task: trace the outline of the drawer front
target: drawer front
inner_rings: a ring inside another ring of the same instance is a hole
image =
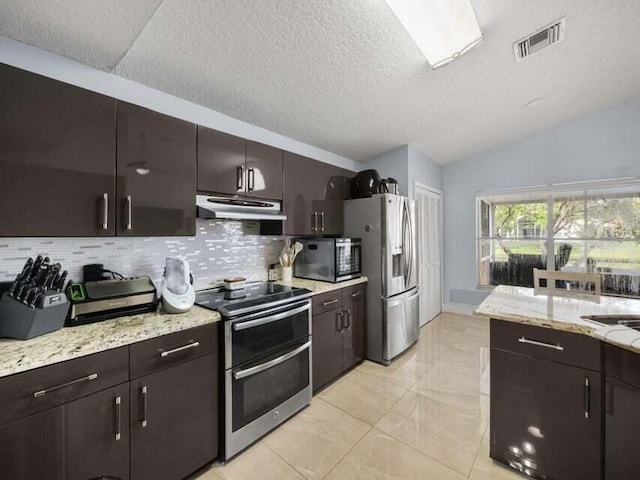
[[[492,319],[490,326],[490,343],[493,348],[550,360],[587,369],[602,371],[602,346],[600,341],[583,335],[559,331],[551,329]]]
[[[326,312],[332,310],[342,307],[342,289],[338,289],[333,291],[317,295],[312,298],[312,315],[318,315]]]
[[[218,323],[213,323],[137,343],[130,346],[130,376],[133,379],[207,354],[218,351]]]
[[[0,379],[0,425],[73,400],[127,381],[129,376],[128,367],[128,347],[119,348],[67,361]]]
[[[605,354],[605,374],[615,378],[640,389],[640,353],[635,353],[616,346],[608,344],[604,344]]]
[[[362,283],[348,287],[342,288],[343,305],[349,305],[355,301],[366,300],[366,284]]]

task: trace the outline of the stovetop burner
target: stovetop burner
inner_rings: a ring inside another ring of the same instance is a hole
[[[310,296],[310,290],[268,282],[248,283],[245,288],[231,291],[218,289],[197,292],[195,304],[205,308],[218,311],[225,319],[231,317],[263,309],[275,304],[287,303],[287,301]]]

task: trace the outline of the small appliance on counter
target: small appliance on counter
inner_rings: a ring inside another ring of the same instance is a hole
[[[303,247],[294,266],[294,277],[335,283],[361,277],[361,240],[357,238],[302,238],[297,240]]]
[[[166,258],[166,263],[163,281],[161,291],[162,302],[165,310],[169,313],[184,313],[191,309],[195,301],[195,292],[192,283],[188,261],[176,258]]]
[[[246,277],[232,277],[230,278],[223,279],[223,283],[224,289],[231,291],[237,290],[244,289],[246,285]]]
[[[67,295],[72,304],[70,314],[65,326],[76,326],[110,319],[122,316],[139,314],[154,311],[157,306],[157,292],[153,283],[148,276],[94,281],[88,281],[81,283],[70,283],[67,289]]]
[[[69,307],[64,291],[64,285],[66,281],[67,271],[63,271],[59,263],[51,263],[49,257],[44,257],[40,255],[34,260],[30,257],[25,264],[22,271],[10,285],[0,298],[0,337],[5,337],[19,339],[28,339],[63,328]]]

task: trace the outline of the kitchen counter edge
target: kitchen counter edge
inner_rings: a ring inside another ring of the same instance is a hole
[[[640,313],[640,300],[616,297],[601,296],[599,303],[587,297],[535,295],[534,290],[530,288],[499,285],[474,311],[474,315],[493,319],[529,325],[588,336],[636,353],[640,353],[640,332],[621,325],[607,325],[581,317],[588,315],[620,315]]]
[[[85,325],[66,328],[28,340],[0,339],[0,378],[38,368],[113,349],[215,322],[220,320],[220,313],[195,306],[190,311],[180,314],[169,314],[161,310],[144,314],[120,317],[113,319]]]

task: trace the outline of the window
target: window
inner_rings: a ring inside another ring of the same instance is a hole
[[[600,183],[575,185],[570,188],[562,187],[514,190],[478,196],[478,285],[486,287],[502,284],[533,287],[533,268],[573,272],[594,272],[602,274],[602,289],[604,294],[640,297],[640,183],[609,182],[605,188]]]

